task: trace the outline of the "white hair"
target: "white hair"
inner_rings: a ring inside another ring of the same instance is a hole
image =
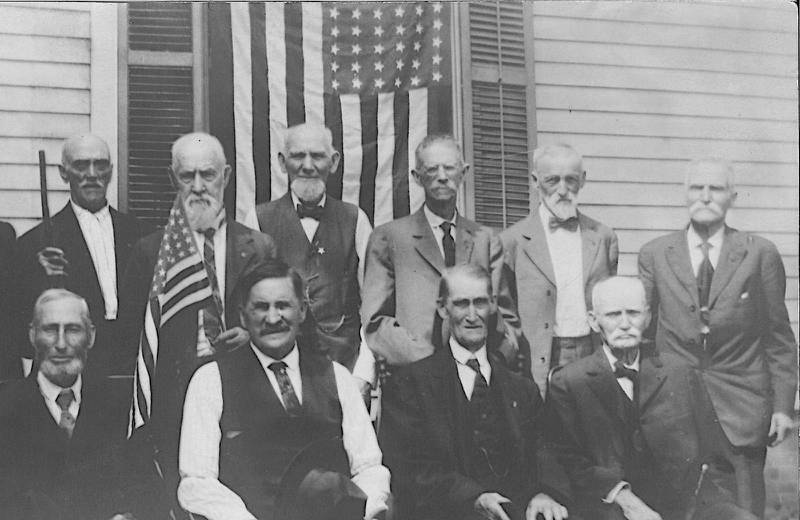
[[[710,156],[708,156],[691,160],[687,165],[684,180],[684,186],[688,189],[690,181],[690,177],[701,165],[708,164],[714,164],[719,166],[726,172],[726,182],[727,186],[730,191],[735,191],[735,174],[732,163],[729,161],[721,158]]]

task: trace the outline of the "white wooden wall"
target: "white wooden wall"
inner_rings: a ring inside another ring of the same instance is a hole
[[[50,209],[53,214],[62,207],[68,198],[68,188],[58,175],[61,141],[74,133],[95,131],[108,141],[112,151],[112,161],[116,156],[117,75],[116,62],[116,7],[89,3],[19,3],[0,3],[0,220],[11,222],[20,234],[37,223],[41,215],[39,195],[38,149],[46,151]],[[109,188],[109,198],[116,201],[116,182]]]
[[[729,223],[740,229],[755,232],[775,242],[782,254],[788,274],[787,303],[796,337],[798,332],[798,182],[797,11],[789,2],[756,3],[578,2],[535,2],[533,23],[538,144],[567,142],[584,154],[589,180],[580,198],[586,213],[615,228],[620,238],[620,274],[635,275],[638,249],[649,240],[685,225],[688,220],[682,183],[687,159],[708,155],[722,156],[734,162],[739,196],[736,207],[729,215]]]

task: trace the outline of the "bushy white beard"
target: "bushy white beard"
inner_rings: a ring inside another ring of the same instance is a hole
[[[543,201],[545,205],[553,214],[558,220],[566,220],[577,216],[577,195],[572,193],[567,194],[566,200],[561,197],[558,193],[554,193],[549,196],[543,196]]]
[[[194,231],[203,231],[215,226],[215,221],[221,209],[221,203],[209,195],[204,195],[200,196],[191,194],[184,201],[184,207],[190,228]]]
[[[303,202],[310,205],[317,204],[325,193],[326,189],[325,183],[319,178],[296,177],[291,183],[292,192]]]

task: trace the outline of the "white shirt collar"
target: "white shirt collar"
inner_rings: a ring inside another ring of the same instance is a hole
[[[432,212],[427,206],[428,205],[423,204],[423,211],[425,215],[427,221],[432,229],[440,229],[440,225],[447,220]],[[456,224],[457,212],[454,212],[453,218],[449,220],[454,229]]]
[[[41,394],[49,401],[54,402],[61,392],[66,389],[72,389],[76,403],[80,404],[81,400],[82,376],[79,374],[74,384],[68,388],[63,388],[50,381],[40,370],[37,374],[37,380]]]
[[[687,240],[690,251],[701,246],[703,242],[703,240],[696,232],[690,223],[687,230]],[[708,242],[713,250],[720,251],[724,236],[724,231],[725,227],[724,225],[708,238]]]
[[[489,365],[487,350],[485,345],[473,353],[473,352],[462,346],[451,336],[449,340],[449,344],[453,357],[458,363],[466,366],[468,360],[475,357],[478,361],[481,367]]]
[[[93,216],[99,220],[104,220],[110,217],[110,212],[108,203],[99,210],[93,213],[84,208],[81,207],[77,204],[70,198],[70,203],[72,207],[73,211],[78,219],[84,219],[88,217]]]
[[[614,370],[614,366],[618,359],[611,351],[610,346],[603,344],[603,350],[611,366],[612,371]],[[629,365],[624,363],[622,364],[626,367],[634,370],[639,371],[640,367],[641,350],[640,349],[633,363]]]
[[[298,204],[302,204],[300,200],[294,192],[290,190],[291,197],[293,202],[293,207],[296,208]],[[323,207],[325,206],[326,198],[326,194],[324,193],[320,201],[317,205],[319,207]]]
[[[255,345],[251,343],[250,346],[261,364],[264,371],[269,373],[269,365],[274,362],[278,361],[282,361],[287,364],[287,369],[299,372],[299,351],[297,345],[295,344],[292,350],[282,359],[276,359],[269,356],[260,351]]]

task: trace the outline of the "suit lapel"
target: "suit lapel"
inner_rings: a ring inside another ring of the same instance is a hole
[[[30,433],[32,437],[31,445],[36,446],[40,446],[44,450],[62,455],[67,451],[68,441],[66,434],[63,432],[55,421],[48,408],[40,391],[34,371],[27,378],[28,387],[26,389],[26,396],[30,404],[31,416],[31,426]]]
[[[641,356],[639,379],[639,394],[638,398],[640,414],[644,411],[654,396],[663,385],[667,377],[663,369],[663,365],[658,356],[650,355],[645,355],[643,350]]]
[[[254,254],[253,245],[253,238],[241,224],[231,221],[228,225],[226,242],[225,283],[225,295],[226,315],[227,313],[227,303],[230,302],[237,281],[242,271],[247,264],[250,258]]]
[[[540,221],[538,211],[534,211],[526,218],[526,222],[523,230],[521,234],[526,240],[523,247],[524,251],[533,263],[551,283],[555,286],[555,277],[545,235],[545,231]]]
[[[580,231],[582,247],[583,275],[584,284],[590,278],[595,261],[599,251],[599,238],[594,226],[586,217],[579,213]]]
[[[744,242],[744,235],[736,232],[730,228],[726,227],[723,241],[718,262],[712,280],[709,297],[709,308],[713,308],[714,303],[719,296],[721,292],[730,281],[732,277],[747,254],[746,244]]]
[[[474,234],[478,227],[476,224],[457,215],[456,224],[456,257],[455,255],[456,264],[469,263],[474,245]]]
[[[441,273],[444,268],[444,259],[438,246],[434,235],[426,218],[422,206],[414,215],[412,222],[412,235],[415,240],[415,249],[437,272]]]
[[[467,402],[458,374],[456,365],[449,348],[442,348],[435,353],[436,359],[436,366],[432,367],[432,376],[429,380],[431,385],[431,393],[441,404],[440,410],[445,417],[447,422],[446,430],[451,437],[451,441],[447,444],[454,447],[453,453],[463,455],[468,453],[468,441]],[[463,461],[463,457],[454,455],[454,460]]]
[[[681,284],[689,295],[693,303],[699,307],[699,300],[697,283],[691,263],[685,230],[681,230],[673,234],[671,243],[667,246],[665,253],[667,262],[677,279]]]
[[[64,209],[53,218],[54,222],[54,234],[56,242],[62,244],[61,246],[72,265],[71,269],[73,273],[89,271],[91,275],[88,279],[92,279],[99,292],[100,288],[97,273],[79,223],[70,203],[68,202]]]
[[[586,368],[587,384],[606,410],[609,415],[615,416],[624,423],[626,419],[624,408],[624,404],[620,400],[620,388],[614,376],[604,352],[602,348],[598,348],[592,356],[592,363]]]

